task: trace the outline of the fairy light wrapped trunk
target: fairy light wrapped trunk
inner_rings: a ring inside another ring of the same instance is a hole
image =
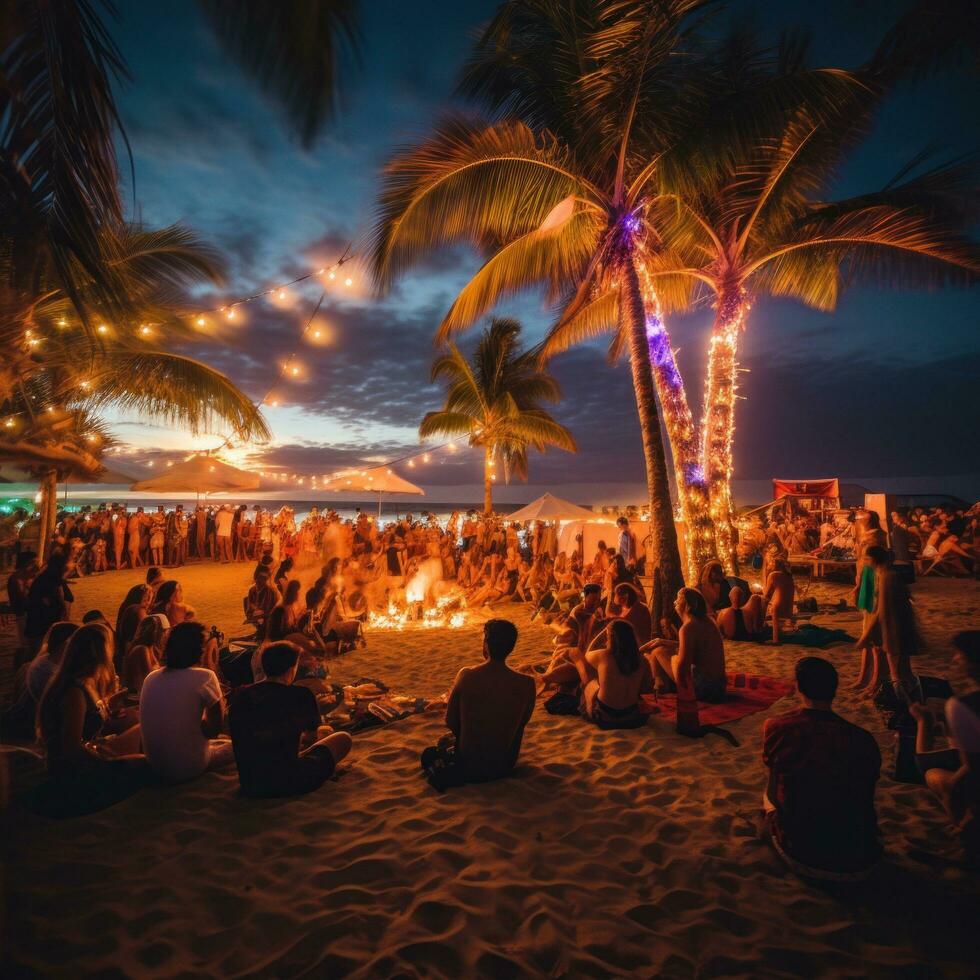
[[[738,283],[728,285],[722,290],[718,303],[715,323],[709,344],[702,435],[704,468],[708,483],[711,516],[716,532],[717,553],[727,572],[734,573],[736,569],[731,481],[733,470],[732,450],[735,422],[735,404],[737,396],[738,354],[739,337],[750,308],[744,288]]]
[[[701,441],[687,399],[683,382],[664,322],[652,277],[640,252],[637,263],[644,303],[646,331],[649,357],[671,449],[679,501],[686,528],[687,581],[693,584],[698,581],[700,569],[705,562],[716,557],[715,527],[710,509],[709,490],[702,461]]]

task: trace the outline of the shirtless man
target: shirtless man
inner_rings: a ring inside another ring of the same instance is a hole
[[[114,559],[114,566],[117,570],[123,568],[123,556],[125,548],[125,544],[128,520],[125,508],[122,508],[112,516],[112,535]]]
[[[127,527],[127,541],[130,567],[134,569],[141,566],[140,553],[142,526],[145,520],[143,507],[138,507],[136,511],[129,517]]]
[[[795,586],[788,562],[778,558],[773,569],[768,575],[762,607],[768,611],[772,619],[772,644],[780,644],[780,627],[782,619],[792,619],[794,610]]]
[[[669,692],[676,690],[678,677],[684,676],[684,672],[691,671],[694,691],[699,701],[718,703],[724,700],[726,684],[724,643],[718,628],[708,615],[707,605],[701,593],[694,589],[682,588],[677,595],[674,607],[682,621],[677,641],[659,639],[647,644],[643,651],[648,657],[655,676]]]
[[[591,582],[582,589],[582,602],[573,608],[556,640],[556,649],[548,670],[538,678],[543,687],[553,684],[559,685],[578,684],[579,672],[571,655],[573,649],[583,656],[593,641],[607,624],[600,603],[601,587]]]
[[[483,652],[484,662],[474,667],[465,667],[457,674],[447,705],[446,724],[455,738],[455,749],[450,748],[450,739],[441,740],[439,746],[424,751],[421,764],[429,772],[431,780],[439,789],[467,782],[481,782],[508,776],[516,763],[520,751],[524,729],[533,712],[535,701],[535,687],[532,678],[508,668],[506,659],[515,646],[518,634],[515,626],[507,620],[491,619],[484,625]]]

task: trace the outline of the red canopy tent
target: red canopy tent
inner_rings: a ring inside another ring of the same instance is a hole
[[[773,479],[773,501],[778,500],[786,496],[839,501],[840,495],[839,480],[835,478],[823,479],[797,480]]]

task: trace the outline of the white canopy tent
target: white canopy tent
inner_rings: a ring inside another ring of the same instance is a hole
[[[425,495],[424,490],[401,477],[386,465],[362,470],[348,470],[336,474],[328,480],[322,482],[321,488],[338,492],[369,492],[378,494],[378,516],[380,520],[382,495],[386,493]]]
[[[596,520],[600,517],[594,512],[546,492],[546,493],[517,511],[506,516],[507,521],[520,522],[534,520],[551,522],[558,521],[585,521]]]
[[[135,492],[159,493],[180,492],[190,492],[198,495],[233,491],[245,491],[258,489],[260,482],[258,475],[246,472],[221,461],[215,457],[204,454],[198,454],[163,471],[158,475],[132,484],[130,489]]]

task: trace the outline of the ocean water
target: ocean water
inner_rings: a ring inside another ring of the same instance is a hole
[[[235,506],[246,504],[251,512],[256,505],[275,513],[285,505],[293,508],[297,522],[304,520],[315,506],[321,513],[333,508],[343,520],[356,518],[359,510],[377,519],[379,514],[378,502],[369,500],[360,503],[356,501],[333,502],[320,500],[302,500],[264,499],[257,497],[233,498],[228,494],[206,500],[206,505],[218,507],[224,504]],[[70,490],[66,501],[63,493],[59,495],[59,505],[75,512],[86,506],[94,510],[101,505],[121,504],[131,511],[141,506],[147,513],[162,505],[169,510],[180,504],[187,510],[193,510],[196,505],[195,498],[186,496],[158,497],[124,491],[100,494],[89,491],[73,494]],[[407,503],[403,501],[382,501],[379,515],[382,525],[396,521],[410,514],[417,520],[422,513],[433,513],[441,524],[446,524],[454,510],[464,514],[475,506],[471,503],[430,501],[426,499],[417,499]],[[0,487],[0,502],[7,507],[19,504],[30,508],[32,496]],[[496,513],[505,515],[519,509],[523,504],[494,503]]]

